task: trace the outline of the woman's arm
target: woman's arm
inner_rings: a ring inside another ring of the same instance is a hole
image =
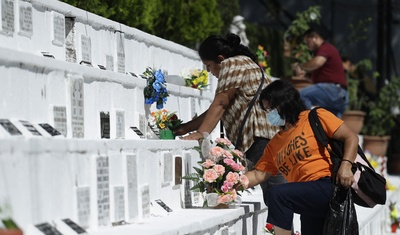
[[[186,134],[189,132],[193,131],[198,129],[202,122],[203,122],[207,112],[207,110],[199,116],[186,123],[183,123],[173,130],[174,134],[178,136]]]
[[[213,101],[205,114],[202,122],[199,126],[196,132],[182,138],[184,140],[197,140],[203,137],[201,133],[205,132],[210,133],[215,127],[218,123],[226,109],[228,107],[236,92],[235,88],[223,92],[216,94],[216,95]]]
[[[336,131],[333,135],[333,138],[344,142],[344,148],[343,159],[339,168],[336,178],[336,182],[339,182],[342,186],[346,187],[350,187],[354,181],[353,172],[352,174],[351,168],[357,155],[358,145],[358,137],[344,122]]]
[[[273,175],[269,172],[265,172],[254,169],[254,170],[249,171],[245,173],[245,174],[249,180],[249,184],[248,187],[250,188],[261,183],[262,182],[266,180]]]

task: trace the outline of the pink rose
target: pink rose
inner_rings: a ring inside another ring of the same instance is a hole
[[[239,157],[243,159],[244,154],[242,154],[244,153],[236,149],[235,149],[231,151],[233,152],[233,153]]]
[[[206,161],[202,163],[202,166],[205,168],[209,168],[215,165],[215,162],[211,161],[213,160],[207,159],[206,160]]]
[[[226,180],[229,182],[236,183],[239,179],[239,174],[235,172],[229,172],[226,176]]]
[[[203,176],[204,180],[210,183],[214,182],[219,176],[217,172],[215,170],[211,169],[207,169],[206,171],[205,169]]]
[[[224,156],[228,158],[233,159],[233,156],[231,152],[227,150],[225,150],[223,154]]]
[[[240,171],[242,167],[241,164],[235,163],[231,165],[232,169],[235,171]]]
[[[229,147],[229,146],[233,144],[227,139],[225,138],[216,138],[216,142],[219,143],[223,144]]]
[[[236,190],[235,189],[231,189],[233,190],[230,190],[232,200],[236,200],[238,195],[237,194]]]
[[[218,203],[226,203],[230,201],[232,201],[231,195],[229,194],[222,194],[224,195],[220,195],[218,198]]]
[[[210,152],[209,152],[211,156],[217,157],[221,157],[223,154],[225,150],[222,148],[218,146],[214,147],[213,146],[210,150]]]
[[[217,164],[218,165],[214,165],[213,168],[218,174],[220,176],[224,174],[225,172],[225,167],[221,165]]]
[[[229,191],[229,188],[227,184],[225,184],[221,186],[221,190],[225,193]]]
[[[229,158],[226,158],[222,161],[229,166],[233,165],[234,163],[235,165],[235,161],[234,160]]]
[[[228,181],[224,181],[224,185],[226,185],[230,190],[234,185],[234,183]]]
[[[239,181],[240,179],[240,182],[245,189],[246,189],[248,188],[249,180],[246,175],[241,175]]]

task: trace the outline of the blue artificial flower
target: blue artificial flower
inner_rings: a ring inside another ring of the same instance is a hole
[[[159,70],[155,71],[154,76],[158,82],[163,83],[165,83],[165,81],[163,73],[162,74],[161,69],[157,69]]]
[[[161,83],[157,80],[152,84],[153,88],[157,91],[155,92],[160,92],[162,88],[163,88],[162,83]]]

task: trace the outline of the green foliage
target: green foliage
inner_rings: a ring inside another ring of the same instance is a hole
[[[228,27],[233,16],[239,11],[238,0],[233,1],[223,0],[225,1],[209,0],[175,0],[93,0],[89,1],[71,0],[61,0],[64,2],[82,9],[126,25],[174,42],[190,47],[195,48],[203,39],[212,34],[220,34],[222,29]],[[224,17],[222,18],[220,14],[220,9],[223,9]],[[227,17],[230,17],[229,22]]]
[[[367,103],[365,91],[363,89],[359,89],[364,79],[366,79],[367,73],[372,71],[372,63],[370,59],[363,59],[356,64],[356,68],[355,71],[349,72],[346,73],[346,78],[348,86],[349,103],[348,104],[347,110],[362,110],[363,106]]]
[[[312,55],[303,41],[303,36],[304,32],[310,28],[310,23],[320,23],[320,17],[321,19],[320,10],[320,6],[311,6],[306,10],[302,12],[297,13],[295,19],[285,32],[284,35],[284,40],[289,43],[292,49],[291,56],[293,58],[299,62],[303,63],[311,59]]]
[[[365,135],[380,136],[390,135],[393,127],[396,125],[396,115],[393,111],[396,109],[400,108],[400,77],[393,77],[391,81],[386,81],[385,85],[381,89],[378,95],[375,100],[368,103],[369,110],[368,110],[362,133]]]

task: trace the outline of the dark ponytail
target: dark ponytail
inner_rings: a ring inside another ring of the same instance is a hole
[[[209,60],[219,63],[217,56],[222,55],[226,58],[232,57],[238,55],[244,55],[250,57],[253,61],[257,63],[257,56],[250,51],[249,48],[239,43],[241,42],[240,37],[235,34],[230,33],[226,35],[226,39],[220,36],[212,35],[205,39],[201,44],[198,51],[199,55],[202,60]]]

